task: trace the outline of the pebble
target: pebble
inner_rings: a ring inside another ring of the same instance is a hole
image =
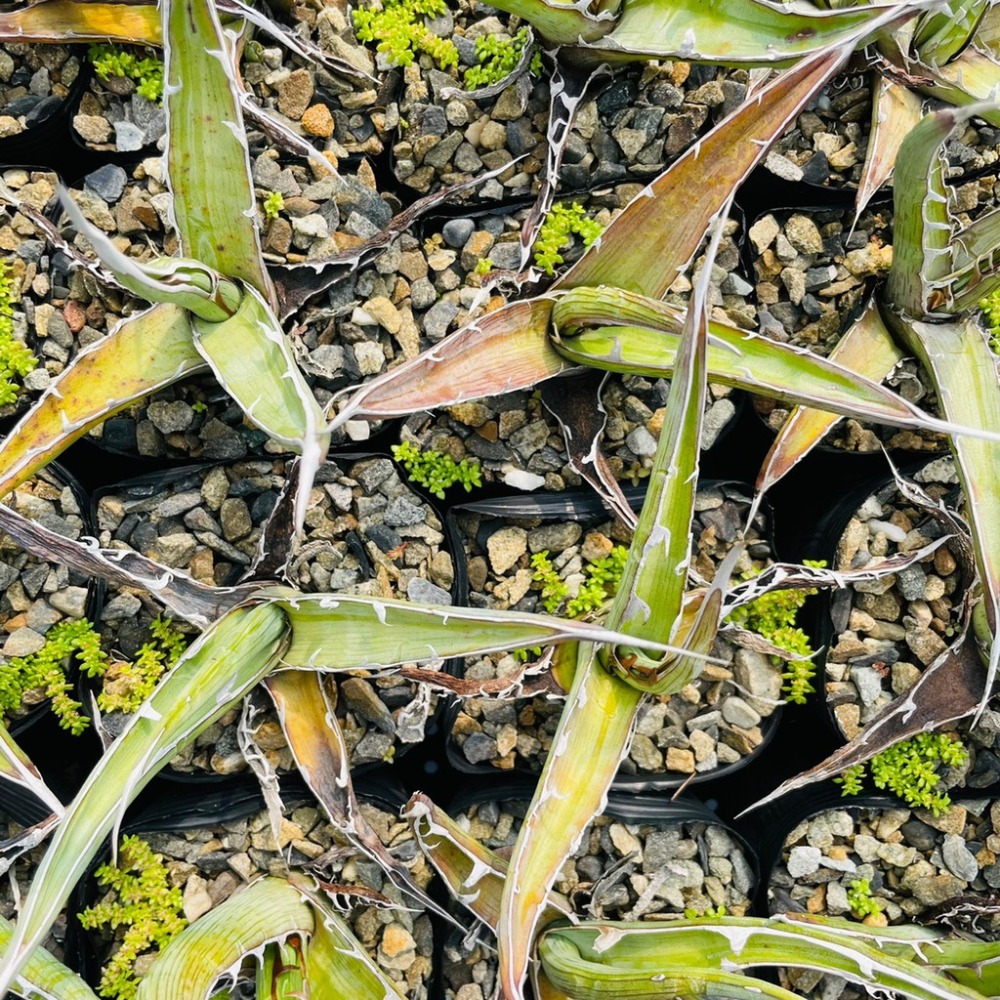
[[[948,834],[943,839],[941,850],[942,857],[947,868],[952,874],[966,882],[971,882],[979,875],[979,865],[974,855],[969,851],[963,838],[956,834]]]

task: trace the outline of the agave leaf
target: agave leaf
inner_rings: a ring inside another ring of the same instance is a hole
[[[975,308],[982,297],[988,295],[1000,286],[1000,208],[980,217],[955,235],[952,246],[954,265],[953,275],[954,307],[956,313]]]
[[[949,316],[952,312],[951,292],[947,280],[952,268],[951,249],[953,222],[949,208],[945,180],[946,163],[942,148],[943,143],[957,125],[972,116],[972,111],[947,109],[926,116],[907,136],[899,150],[894,187],[894,230],[893,259],[885,286],[886,301],[897,311],[916,318]]]
[[[644,693],[612,676],[599,661],[597,648],[591,643],[580,642],[575,676],[541,775],[511,857],[503,891],[497,932],[502,990],[510,1000],[520,1000],[535,934],[554,913],[546,907],[552,883],[591,819],[605,810],[607,791],[628,748]],[[587,754],[578,753],[579,747],[587,747]]]
[[[631,642],[598,650],[589,641],[579,644],[576,673],[538,784],[511,855],[497,930],[501,987],[510,1000],[520,1000],[536,930],[552,915],[543,908],[553,881],[592,818],[604,811],[607,791],[627,750],[650,679],[633,680],[625,662],[643,655]],[[701,276],[696,281],[649,483],[620,584],[607,618],[609,627],[627,632],[635,640],[676,641],[689,565],[689,535],[697,477],[701,423],[707,386],[705,376],[708,284],[731,196],[715,224]],[[698,666],[684,652],[660,675],[661,660],[649,660],[652,679],[666,682],[667,690],[679,690]],[[612,662],[627,684],[605,669]],[[576,747],[588,747],[586,757],[573,751]],[[717,606],[713,626],[719,626]],[[687,649],[687,635],[680,642]]]
[[[31,954],[13,988],[17,995],[33,1000],[99,1000],[86,982],[43,948],[38,947]],[[13,936],[14,924],[0,916],[0,955],[6,954]]]
[[[602,58],[619,61],[640,58],[663,58],[730,66],[771,64],[777,67],[788,66],[819,51],[843,45],[853,49],[866,35],[883,25],[885,11],[898,17],[900,12],[896,4],[828,11],[812,10],[804,6],[790,7],[760,0],[627,0],[613,31],[586,48],[598,50]]]
[[[162,7],[164,37],[167,41],[164,52],[164,101],[168,122],[167,158],[169,183],[173,195],[172,208],[183,256],[192,258],[225,275],[245,281],[274,304],[274,291],[263,262],[252,179],[233,60],[211,0],[165,0]]]
[[[776,965],[818,969],[836,974],[860,986],[892,990],[915,1000],[981,1000],[981,995],[932,969],[884,950],[877,941],[842,932],[834,925],[803,924],[783,917],[753,918],[724,917],[712,920],[678,921],[667,924],[589,923],[575,927],[559,926],[545,931],[538,949],[547,974],[554,984],[579,1000],[611,995],[636,996],[688,995],[706,990],[675,990],[668,982],[678,975],[712,983],[719,968],[734,973],[753,966]],[[764,989],[764,981],[739,975],[731,984]],[[652,976],[662,976],[663,980],[651,981]]]
[[[125,808],[175,753],[226,712],[277,663],[287,633],[287,620],[279,607],[269,604],[234,610],[212,626],[189,647],[94,768],[68,809],[37,871],[10,946],[0,967],[0,995],[10,988],[29,954],[44,938],[105,836],[113,829]]]
[[[271,942],[313,933],[315,923],[312,907],[304,901],[300,892],[282,879],[263,877],[231,896],[180,932],[166,947],[139,982],[137,1000],[206,1000],[217,978],[238,966],[243,957]]]
[[[928,84],[918,84],[916,88],[924,94],[957,106],[967,105],[973,102],[995,101],[998,69],[998,53],[983,51],[973,45],[963,50],[960,55],[946,65],[919,67],[920,71],[929,78]],[[977,114],[993,126],[1000,126],[1000,109],[995,104],[984,106]]]
[[[108,237],[84,216],[64,187],[58,190],[60,202],[78,232],[86,237],[102,262],[120,286],[150,302],[174,304],[191,312],[204,320],[217,322],[232,316],[237,310],[241,296],[239,288],[225,276],[197,261],[180,258],[159,258],[142,265],[121,253]]]
[[[291,935],[283,940],[273,942],[265,946],[262,959],[257,969],[256,982],[258,1000],[303,1000],[310,997],[308,966],[305,944],[300,935]]]
[[[922,15],[916,24],[912,42],[912,46],[921,63],[931,66],[941,65],[950,61],[970,44],[986,11],[992,4],[992,0],[953,0],[936,9],[929,10]]]
[[[891,317],[897,333],[913,351],[930,374],[943,411],[948,420],[975,427],[992,428],[1000,426],[1000,394],[995,357],[989,348],[981,330],[970,317],[965,316],[952,323],[932,323]],[[993,540],[1000,513],[1000,481],[998,477],[998,450],[997,445],[962,434],[951,439],[958,474],[967,502],[967,518],[972,534],[977,568],[983,591],[982,598],[993,638],[988,657],[988,666],[980,713],[991,693],[1000,660],[1000,554]]]
[[[63,812],[62,803],[48,788],[34,764],[12,737],[6,727],[0,722],[0,776],[23,787],[51,809],[54,814],[61,816]]]
[[[204,362],[193,348],[188,315],[174,306],[160,305],[124,320],[108,335],[82,351],[0,444],[0,497],[30,477],[90,429],[139,398],[204,369]]]
[[[551,46],[564,45],[573,46],[602,37],[615,27],[615,15],[623,0],[603,0],[598,4],[568,3],[557,0],[501,0],[500,8],[529,22]],[[595,9],[599,12],[595,14],[590,12]]]
[[[195,345],[225,389],[235,399],[249,419],[274,439],[302,455],[299,470],[299,489],[295,512],[297,528],[301,529],[308,497],[316,471],[326,454],[330,439],[324,415],[295,360],[281,327],[264,298],[255,288],[248,287],[235,314],[220,323],[194,318]]]
[[[280,606],[292,625],[289,645],[283,656],[284,666],[328,670],[385,669],[407,663],[470,655],[571,641],[616,644],[627,642],[642,649],[679,653],[683,650],[649,639],[639,638],[591,623],[531,613],[430,605],[341,594],[307,595],[275,586],[259,593],[256,598]]]
[[[449,336],[429,350],[369,382],[354,393],[331,425],[335,428],[352,419],[369,419],[405,415],[422,408],[433,409],[487,396],[534,387],[538,382],[570,370],[572,365],[562,359],[550,346],[547,330],[552,303],[547,297],[510,303],[482,317]]]
[[[761,89],[754,100],[743,104],[705,135],[632,201],[565,275],[558,286],[566,288],[604,284],[660,298],[692,259],[711,220],[718,215],[733,191],[765,156],[771,144],[843,64],[857,41],[857,31],[849,41],[809,57]],[[714,2],[709,6],[729,7]]]
[[[69,539],[27,518],[5,505],[0,504],[0,526],[20,547],[44,560],[64,564],[78,570],[82,573],[124,585],[142,587],[172,613],[201,627],[205,627],[259,591],[259,583],[225,588],[207,586],[193,579],[182,571],[166,567],[130,550],[106,549]]]
[[[902,353],[893,340],[874,301],[870,300],[861,315],[843,335],[829,356],[829,361],[879,384],[902,358]],[[840,418],[837,414],[811,408],[795,407],[779,430],[765,458],[756,483],[756,491],[764,493],[783,477],[817,445]]]
[[[315,926],[308,949],[310,991],[314,1000],[339,1000],[344,997],[359,1000],[403,1000],[402,995],[393,983],[360,945],[343,917],[332,909],[321,895],[297,884],[312,902],[315,909]]]
[[[381,866],[389,879],[403,894],[417,900],[421,906],[450,921],[451,915],[414,882],[408,869],[387,850],[362,813],[351,783],[348,748],[320,677],[313,671],[277,671],[264,682],[277,710],[280,723],[300,773],[335,827],[347,836],[352,843]]]
[[[922,101],[910,88],[877,73],[874,79],[873,109],[869,141],[856,196],[855,223],[873,196],[891,178],[900,146],[908,133],[915,127],[922,117]]]
[[[773,398],[897,426],[954,431],[953,427],[926,414],[891,391],[862,376],[807,351],[776,343],[759,335],[710,320],[707,361],[710,381],[745,389]],[[686,314],[679,308],[615,289],[577,288],[560,298],[552,312],[556,330],[555,349],[569,361],[647,377],[669,377],[674,369],[679,332]]]
[[[159,14],[154,4],[116,3],[105,3],[98,0],[41,0],[0,13],[0,41],[21,43],[109,42],[114,41],[129,44],[161,45],[162,35]]]

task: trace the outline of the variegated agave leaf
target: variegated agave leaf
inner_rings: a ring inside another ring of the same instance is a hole
[[[387,850],[362,813],[351,783],[348,750],[338,721],[318,675],[312,672],[288,670],[276,672],[264,682],[277,710],[280,723],[299,771],[333,825],[357,847],[381,866],[389,879],[403,894],[448,921],[454,921],[449,913],[414,882],[408,869]]]
[[[316,471],[326,455],[330,436],[323,413],[297,364],[279,323],[262,294],[255,288],[247,286],[235,314],[219,323],[197,318],[193,320],[195,346],[226,390],[235,399],[249,419],[273,438],[301,455],[295,517],[297,529],[301,530],[309,494]]]
[[[165,567],[131,550],[106,549],[69,539],[25,517],[6,505],[0,505],[0,527],[22,548],[43,560],[67,565],[85,574],[128,586],[137,586],[146,590],[171,613],[203,628],[259,591],[260,585],[255,583],[223,588],[206,586],[180,570]]]
[[[933,66],[942,65],[952,60],[970,44],[987,10],[992,4],[992,0],[951,0],[922,14],[915,26],[911,46],[922,64]]]
[[[180,932],[166,947],[139,983],[137,1000],[207,1000],[217,979],[237,969],[245,955],[262,951],[269,943],[311,935],[316,928],[313,907],[304,900],[301,892],[282,879],[263,877],[231,896]]]
[[[847,44],[853,49],[867,35],[885,25],[887,11],[891,19],[898,19],[901,7],[894,3],[835,10],[812,10],[804,5],[791,7],[766,0],[679,0],[625,0],[614,31],[583,47],[585,54],[611,61],[646,59],[671,59],[731,66],[769,64],[777,67],[788,66],[821,50]]]
[[[0,40],[5,42],[30,43],[100,42],[113,41],[131,44],[160,45],[162,37],[159,13],[153,3],[103,2],[99,0],[39,0],[0,13]]]
[[[239,287],[223,275],[198,261],[179,258],[159,258],[143,265],[121,253],[103,232],[86,219],[65,188],[59,187],[60,202],[77,230],[86,237],[102,262],[120,286],[152,303],[169,303],[187,310],[205,321],[218,322],[231,317],[239,307],[241,296]]]
[[[778,399],[889,425],[997,439],[997,434],[979,423],[963,424],[934,418],[876,382],[843,366],[803,350],[781,344],[757,334],[710,320],[708,354],[709,379]],[[553,310],[556,350],[569,362],[591,365],[608,370],[657,377],[669,376],[674,370],[679,332],[685,313],[676,307],[617,289],[577,288],[560,297]]]
[[[1000,53],[982,50],[974,45],[970,45],[953,60],[945,65],[915,67],[919,73],[929,78],[928,84],[918,84],[917,89],[926,95],[959,106],[979,102],[995,100],[998,68],[1000,64]],[[995,126],[1000,125],[1000,109],[994,104],[982,109],[979,113],[982,118]]]
[[[552,914],[545,910],[546,897],[566,857],[571,853],[592,817],[603,812],[608,789],[630,742],[638,712],[650,683],[625,682],[605,668],[609,660],[624,668],[622,649],[631,657],[642,655],[632,641],[599,649],[589,642],[580,643],[575,677],[523,825],[513,849],[502,896],[498,935],[500,985],[509,1000],[521,1000],[535,933]],[[643,506],[618,590],[608,616],[609,627],[624,630],[636,640],[676,641],[689,565],[689,534],[697,479],[701,425],[706,391],[707,291],[712,267],[722,233],[725,210],[715,223],[703,270],[695,285],[667,407]],[[668,674],[679,690],[698,666],[682,652]],[[589,747],[586,758],[573,752],[573,747]],[[650,675],[657,679],[657,662],[650,661]]]
[[[869,140],[855,201],[855,225],[874,194],[891,178],[900,146],[908,133],[920,121],[922,114],[922,100],[911,89],[878,73],[874,80],[873,107]]]
[[[15,981],[13,989],[16,994],[29,1000],[98,1000],[97,996],[84,980],[44,949],[38,946],[31,954],[22,972]],[[6,954],[13,936],[14,925],[0,916],[0,955]]]
[[[612,30],[615,24],[615,17],[623,0],[602,0],[597,4],[579,2],[567,3],[556,0],[503,0],[501,9],[517,15],[529,22],[549,45],[564,45],[573,46],[600,38]]]
[[[205,369],[204,361],[193,346],[188,314],[173,305],[157,305],[143,313],[122,320],[109,335],[86,348],[73,361],[0,444],[0,495],[4,495],[35,473],[92,428],[136,400]]]
[[[312,996],[309,984],[309,966],[304,939],[298,935],[292,935],[281,941],[276,941],[265,946],[262,958],[258,966],[256,978],[257,996],[263,1000],[300,1000]]]
[[[205,0],[164,0],[162,5],[164,49],[164,102],[168,125],[167,157],[169,185],[173,196],[172,209],[183,255],[194,259],[231,278],[244,280],[275,305],[273,288],[263,262],[249,158],[233,64],[234,59],[212,2]]]
[[[886,377],[903,356],[885,324],[873,298],[852,326],[845,332],[829,355],[829,360],[878,384]],[[824,410],[800,406],[793,409],[775,437],[757,477],[756,490],[762,495],[808,455],[840,418],[840,415]]]
[[[667,924],[589,923],[575,927],[558,926],[545,931],[538,946],[545,972],[555,985],[578,1000],[590,1000],[611,995],[646,997],[721,993],[750,998],[761,993],[790,1000],[796,995],[776,988],[764,980],[742,975],[741,970],[765,964],[817,969],[835,974],[866,988],[892,990],[915,1000],[974,1000],[982,995],[933,969],[891,952],[875,933],[868,936],[842,931],[833,922],[804,924],[784,917],[754,918],[723,917],[710,921],[678,921]]]
[[[286,640],[289,623],[280,609],[270,603],[231,611],[189,647],[98,763],[67,810],[39,867],[26,900],[13,939],[0,966],[0,995],[10,988],[31,952],[44,938],[80,876],[106,836],[114,827],[125,809],[156,773],[185,745],[232,707],[276,665]]]
[[[953,241],[954,273],[953,293],[956,312],[974,309],[982,297],[1000,286],[1000,210],[995,210],[975,220],[956,234]]]
[[[530,613],[429,605],[341,594],[308,595],[276,587],[258,593],[257,598],[280,607],[292,625],[289,645],[281,657],[284,666],[326,670],[387,669],[408,663],[567,642],[619,644],[627,642],[650,651],[680,653],[684,650],[653,640],[633,637],[623,632],[586,622]]]

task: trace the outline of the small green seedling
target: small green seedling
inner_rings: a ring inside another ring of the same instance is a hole
[[[97,699],[98,707],[105,712],[117,711],[130,714],[136,712],[153,691],[163,674],[173,666],[187,646],[187,638],[173,626],[171,619],[158,616],[150,625],[151,639],[140,647],[131,663],[126,661],[113,664],[107,671],[103,688]]]
[[[571,205],[561,204],[554,205],[540,228],[535,244],[534,253],[535,264],[549,275],[554,274],[555,266],[564,262],[561,252],[572,244],[573,235],[580,236],[585,247],[589,247],[597,240],[604,228],[601,224],[587,216],[582,205],[574,201]]]
[[[79,735],[89,726],[89,720],[80,713],[81,703],[70,698],[71,685],[65,674],[71,658],[76,655],[83,671],[92,677],[104,671],[107,657],[100,647],[100,637],[86,619],[58,622],[47,632],[45,645],[39,650],[24,657],[14,657],[0,668],[0,712],[6,713],[16,711],[30,692],[36,692],[51,701],[51,709],[59,721],[59,725],[75,735]]]
[[[947,793],[935,791],[940,782],[939,766],[961,767],[969,760],[968,752],[960,740],[948,734],[922,732],[911,738],[897,743],[873,757],[867,766],[876,788],[889,790],[911,807],[929,809],[936,817],[950,809],[951,801]],[[859,764],[845,770],[842,775],[833,780],[842,786],[842,795],[858,795],[861,791],[867,765]]]
[[[882,913],[882,906],[871,894],[870,880],[866,878],[858,878],[850,882],[847,892],[847,898],[852,914],[859,919],[863,919],[867,917],[878,918]]]
[[[393,457],[406,469],[409,479],[421,486],[440,499],[444,499],[446,490],[457,483],[462,485],[466,492],[471,492],[472,488],[482,486],[479,464],[466,458],[457,463],[450,456],[430,449],[422,450],[410,441],[404,441],[400,444],[392,446]]]
[[[351,12],[357,39],[365,43],[377,41],[377,51],[385,55],[389,64],[406,67],[412,64],[417,54],[426,52],[442,71],[458,65],[458,51],[452,41],[435,35],[426,27],[426,19],[438,17],[447,11],[445,0],[384,0],[383,5],[357,9]]]
[[[109,44],[96,44],[89,47],[88,55],[95,71],[100,78],[106,81],[113,77],[133,80],[136,84],[136,92],[151,103],[160,103],[163,93],[164,68],[162,61],[150,53],[139,58],[131,49]]]
[[[562,614],[570,618],[577,618],[600,609],[607,600],[615,594],[621,580],[628,549],[624,546],[618,545],[613,548],[609,555],[588,563],[584,569],[584,579],[575,597],[569,598],[569,588],[552,565],[547,549],[536,553],[531,556],[531,566],[534,571],[533,581],[540,586],[542,602],[547,613],[554,615],[566,601]]]
[[[816,593],[816,589],[789,589],[770,592],[735,610],[728,618],[728,622],[756,633],[775,645],[801,657],[786,661],[782,690],[788,701],[797,704],[805,704],[808,695],[816,690],[812,684],[816,669],[810,658],[813,654],[808,635],[796,624],[797,616],[807,597]],[[804,564],[818,569],[827,566],[824,560],[803,560]]]
[[[138,987],[135,965],[138,956],[154,948],[161,951],[187,924],[183,911],[182,889],[170,886],[170,873],[161,855],[155,854],[148,843],[136,835],[125,835],[121,841],[117,864],[107,863],[99,867],[95,873],[98,883],[112,890],[113,895],[79,913],[79,921],[85,929],[125,927],[124,936],[118,949],[103,969],[98,992],[109,1000],[134,1000]]]
[[[11,404],[15,402],[20,392],[19,380],[23,378],[37,366],[38,360],[32,351],[14,336],[13,307],[18,300],[18,296],[10,262],[4,259],[0,264],[0,406]]]
[[[464,82],[468,89],[477,89],[498,83],[513,72],[521,58],[529,37],[528,27],[524,26],[511,38],[505,39],[498,35],[486,34],[476,37],[475,50],[477,65],[471,67],[465,71]],[[540,70],[540,53],[536,51],[532,58],[531,71],[537,74]]]
[[[264,197],[262,205],[265,218],[269,220],[273,220],[277,218],[280,212],[284,207],[284,202],[282,194],[276,191],[271,191]]]

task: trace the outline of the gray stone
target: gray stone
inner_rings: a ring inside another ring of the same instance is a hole
[[[145,143],[144,131],[134,123],[126,120],[114,122],[116,149],[121,152],[137,151],[141,149]]]
[[[220,519],[224,538],[230,542],[235,542],[249,535],[253,527],[248,506],[245,500],[239,497],[232,497],[223,501],[220,511]]]
[[[656,454],[657,440],[645,427],[640,425],[626,436],[626,445],[637,457],[650,456]]]
[[[167,566],[181,568],[186,567],[197,549],[197,539],[191,534],[179,532],[160,537],[154,547],[153,558]]]
[[[456,249],[461,249],[475,230],[475,223],[470,219],[458,218],[460,219],[452,219],[445,223],[442,229],[442,234],[447,245]]]
[[[412,601],[418,603],[445,605],[449,605],[453,602],[449,592],[422,577],[414,577],[408,582],[406,590],[407,598]]]
[[[395,733],[395,724],[390,711],[377,695],[371,684],[365,679],[351,677],[341,682],[339,690],[349,709],[363,720],[371,723],[382,732],[390,734]]]
[[[487,541],[487,549],[491,565],[495,573],[502,575],[514,566],[527,550],[527,533],[523,528],[515,527],[507,527],[494,532]]]
[[[582,526],[575,522],[565,522],[542,525],[528,532],[527,540],[528,548],[533,554],[542,551],[558,553],[577,543],[582,535]]]
[[[393,738],[387,734],[371,729],[361,740],[355,749],[352,759],[355,764],[373,763],[387,760],[393,748]]]
[[[437,341],[443,338],[459,310],[458,304],[447,299],[442,298],[428,310],[424,317],[424,330],[428,338],[433,341]]]
[[[23,657],[39,651],[45,644],[45,638],[33,629],[26,627],[21,627],[12,632],[6,640],[2,650],[3,655],[7,657]]]
[[[425,519],[425,512],[422,506],[405,497],[401,496],[391,500],[384,513],[384,521],[386,525],[393,527],[402,527],[422,523]]]
[[[975,857],[968,849],[963,838],[956,834],[947,834],[944,838],[941,849],[942,858],[946,867],[952,874],[966,882],[971,882],[979,875],[979,865]]]
[[[186,431],[190,428],[194,420],[195,412],[189,404],[181,400],[174,401],[155,401],[150,403],[147,410],[148,418],[161,433],[168,434]]]
[[[481,763],[496,759],[499,755],[496,741],[483,733],[472,732],[466,739],[462,747],[463,754],[470,763]]]
[[[134,617],[140,611],[142,604],[138,597],[132,594],[122,593],[117,595],[105,604],[101,616],[102,620],[111,623]]]
[[[823,860],[821,851],[816,847],[799,846],[791,849],[787,863],[788,874],[797,879],[815,873],[821,865]]]
[[[49,597],[49,601],[53,607],[66,616],[74,619],[81,618],[85,615],[88,592],[85,587],[70,586],[54,592]]]
[[[872,706],[883,692],[881,675],[871,667],[860,667],[856,666],[851,668],[850,675],[851,680],[855,685],[862,703],[867,706]]]
[[[726,722],[744,729],[751,729],[760,723],[761,717],[745,700],[737,696],[730,696],[723,701],[721,707],[722,715]]]
[[[106,164],[86,176],[85,184],[94,191],[97,195],[110,204],[116,202],[121,196],[125,188],[128,178],[126,171],[116,164]]]
[[[173,518],[184,514],[202,502],[202,497],[199,490],[187,490],[164,499],[157,507],[157,512],[161,518]]]

